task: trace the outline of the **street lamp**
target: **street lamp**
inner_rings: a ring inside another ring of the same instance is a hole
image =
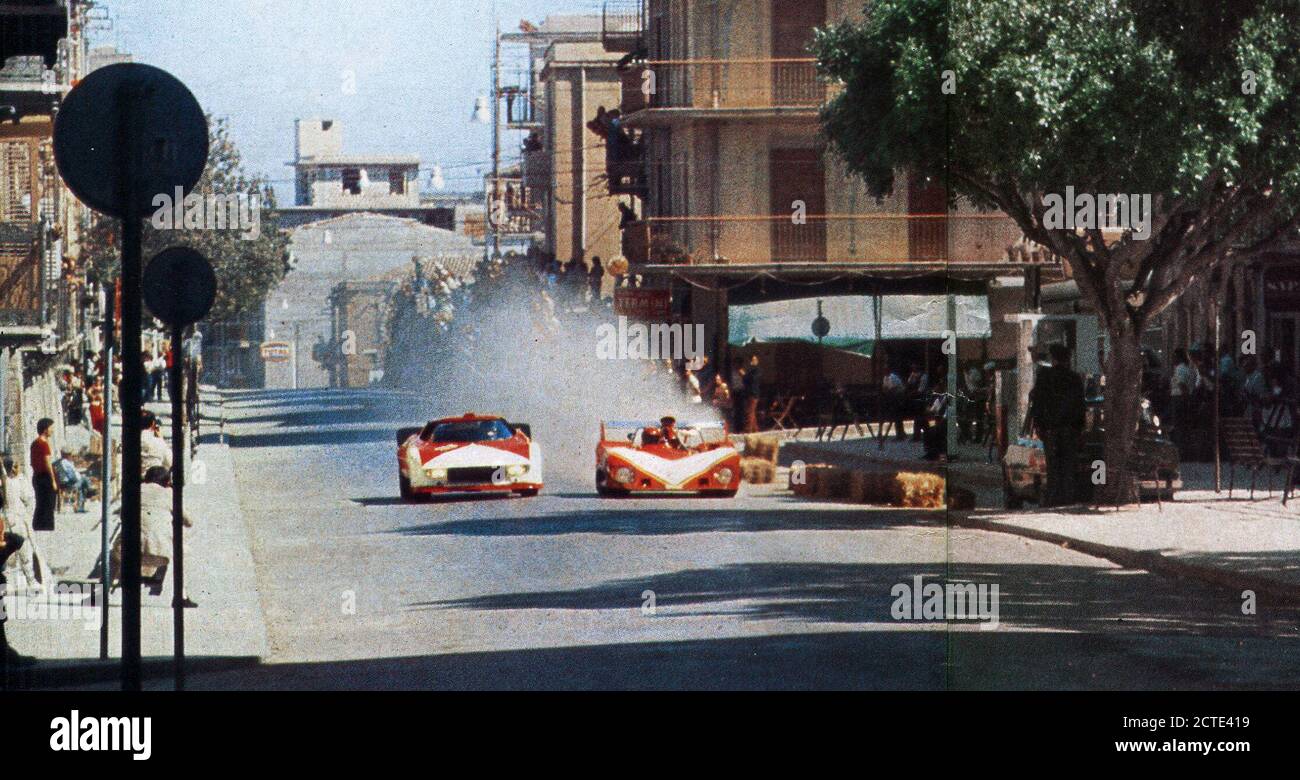
[[[491,119],[488,98],[484,96],[480,96],[475,98],[475,106],[472,114],[471,121],[478,124],[491,124]]]

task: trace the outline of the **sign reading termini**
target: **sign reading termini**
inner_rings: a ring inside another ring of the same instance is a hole
[[[671,294],[669,290],[656,289],[616,288],[614,298],[614,307],[615,313],[629,318],[650,321],[665,321],[671,317]]]

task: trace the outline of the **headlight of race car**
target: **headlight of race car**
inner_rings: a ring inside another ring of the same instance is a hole
[[[514,464],[506,467],[506,475],[512,477],[517,477],[523,475],[528,471],[529,467],[527,464]]]
[[[444,468],[429,468],[424,471],[428,477],[432,479],[445,479],[447,475],[447,470]]]
[[[720,484],[727,485],[732,481],[734,474],[730,468],[724,467],[715,472],[714,477]]]
[[[631,483],[635,476],[632,468],[626,467],[620,467],[614,474],[616,480],[623,483]]]

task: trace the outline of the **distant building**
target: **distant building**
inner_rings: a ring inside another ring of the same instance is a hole
[[[399,283],[394,280],[380,279],[343,282],[335,286],[329,297],[334,339],[327,364],[331,387],[348,388],[366,387],[382,382],[383,354],[388,326],[388,308],[391,297]]]
[[[350,213],[295,228],[290,245],[292,269],[268,298],[265,305],[265,340],[262,344],[266,388],[317,388],[330,386],[331,353],[334,342],[334,313],[329,298],[340,284],[378,277],[410,266],[413,259],[436,259],[459,276],[470,272],[483,254],[467,236],[412,220],[375,213]]]
[[[612,111],[619,107],[623,88],[617,65],[622,55],[602,47],[602,18],[598,15],[551,15],[538,25],[521,25],[521,31],[501,35],[502,43],[527,48],[527,65],[517,74],[507,69],[500,89],[504,122],[509,129],[527,131],[520,169],[503,171],[498,197],[506,206],[505,235],[538,232],[537,249],[564,262],[578,262],[586,270],[595,256],[606,262],[620,253],[620,205],[633,206],[634,197],[606,183],[606,145],[584,127],[600,106]]]
[[[343,152],[343,129],[341,123],[328,119],[297,119],[295,123],[294,160],[288,164],[294,168],[294,205],[278,208],[282,226],[289,228],[350,213],[367,212],[414,220],[432,226],[454,231],[456,218],[454,205],[422,203],[419,186],[420,156],[411,154],[381,155],[348,154]]]

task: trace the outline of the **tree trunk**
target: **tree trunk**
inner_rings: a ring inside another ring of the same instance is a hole
[[[1110,331],[1111,349],[1106,361],[1104,403],[1105,433],[1103,455],[1105,466],[1105,482],[1097,488],[1102,502],[1109,503],[1132,500],[1135,496],[1134,475],[1128,470],[1140,414],[1141,390],[1143,367],[1139,331],[1129,323],[1120,332]]]

